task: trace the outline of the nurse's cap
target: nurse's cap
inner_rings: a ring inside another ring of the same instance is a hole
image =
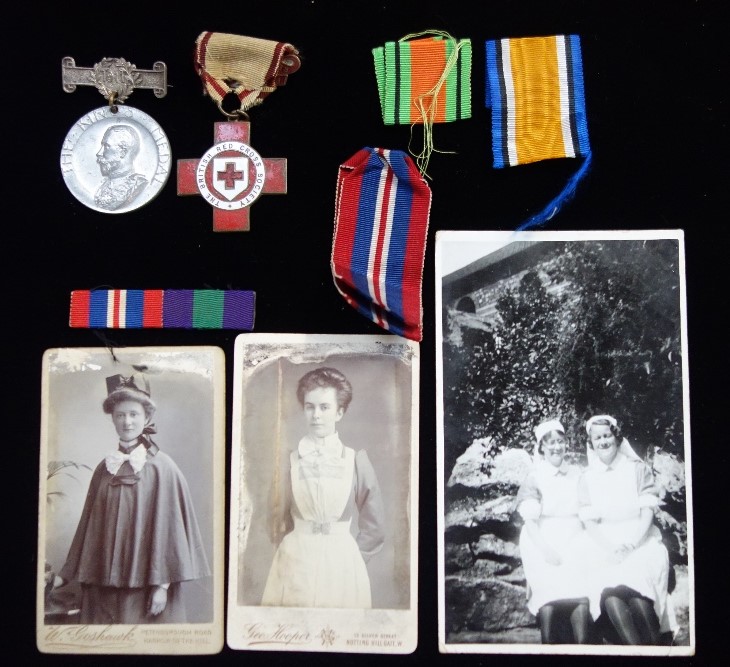
[[[103,410],[105,414],[112,414],[116,404],[125,400],[134,400],[146,406],[146,410],[150,410],[154,411],[156,407],[154,402],[151,398],[150,387],[149,382],[144,375],[132,375],[128,377],[120,374],[106,377],[107,396],[103,403]]]
[[[538,444],[544,436],[546,434],[552,431],[558,431],[565,434],[565,429],[559,420],[549,420],[544,422],[543,422],[534,428],[535,437]]]
[[[117,374],[106,378],[107,395],[109,395],[116,391],[127,390],[136,391],[140,392],[149,397],[151,396],[149,381],[142,375],[137,376],[133,375],[127,377],[120,374]]]
[[[595,415],[588,419],[585,426],[587,434],[590,435],[590,430],[593,424],[597,422],[601,423],[605,422],[609,424],[615,428],[618,428],[617,420],[613,417],[609,415]]]

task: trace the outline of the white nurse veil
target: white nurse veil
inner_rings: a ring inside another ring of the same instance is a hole
[[[534,465],[541,461],[542,457],[538,450],[541,439],[548,433],[552,431],[558,431],[565,434],[565,429],[559,420],[552,419],[550,420],[544,421],[537,425],[533,430],[535,436],[536,442],[533,453],[533,465]]]
[[[606,421],[614,427],[618,427],[616,418],[609,415],[595,415],[587,420],[586,425],[586,432],[590,437],[590,428],[595,422]],[[618,449],[626,457],[631,460],[642,462],[642,460],[635,452],[626,438],[623,438]],[[588,464],[589,468],[599,461],[598,457],[590,446],[589,441],[587,441],[586,446]]]

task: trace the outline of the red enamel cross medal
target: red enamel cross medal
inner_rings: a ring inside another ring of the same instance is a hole
[[[262,103],[277,87],[285,84],[288,75],[301,67],[298,52],[291,44],[222,33],[202,32],[196,41],[195,68],[203,83],[204,93],[212,98],[230,122],[215,122],[214,145],[199,159],[178,159],[177,195],[201,195],[213,208],[213,231],[248,231],[250,227],[249,207],[263,194],[285,194],[287,190],[287,164],[285,158],[264,158],[250,144],[250,127],[247,110]],[[224,109],[223,103],[235,103],[239,107],[231,111]]]
[[[285,194],[287,189],[287,167],[285,158],[263,158],[249,145],[250,123],[245,121],[215,123],[214,139],[215,143],[200,159],[188,159],[178,160],[178,176],[177,187],[178,195],[202,195],[213,208],[213,231],[248,231],[250,227],[249,206],[262,194]]]

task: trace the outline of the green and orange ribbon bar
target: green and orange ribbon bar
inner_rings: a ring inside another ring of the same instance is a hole
[[[433,150],[432,125],[471,118],[471,70],[472,56],[471,41],[467,39],[457,39],[443,31],[430,30],[419,33],[408,34],[397,41],[390,41],[372,50],[377,84],[383,121],[386,125],[403,124],[424,126],[423,150],[415,156],[421,173],[425,173],[430,155]]]
[[[383,119],[385,125],[400,124],[420,124],[429,122],[440,123],[471,118],[471,43],[469,39],[458,40],[443,33],[409,40],[409,35],[397,41],[390,41],[372,50]]]

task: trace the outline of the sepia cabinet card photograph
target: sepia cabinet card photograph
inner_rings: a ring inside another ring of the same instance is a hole
[[[222,651],[224,639],[225,492],[225,358],[221,348],[208,346],[176,347],[82,348],[50,348],[43,354],[36,632],[38,649],[44,653],[103,654],[213,654]]]
[[[418,465],[419,344],[395,335],[252,334],[240,334],[235,342],[232,437],[227,644],[237,650],[373,653],[412,653],[417,645]]]
[[[443,653],[488,653],[683,656],[695,654],[694,567],[684,239],[683,230],[626,231],[438,231],[436,237],[436,344],[439,651]]]

